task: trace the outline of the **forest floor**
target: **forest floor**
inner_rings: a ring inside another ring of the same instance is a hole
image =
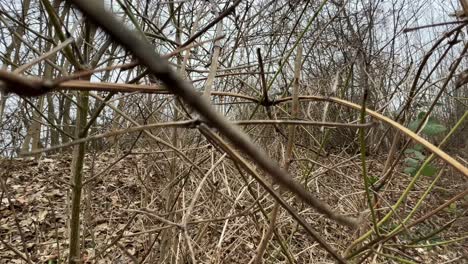
[[[159,173],[144,173],[153,159],[130,155],[85,185],[82,202],[82,221],[83,231],[82,250],[84,263],[129,263],[146,259],[148,263],[160,263],[158,256],[160,240],[158,236],[164,229],[173,230],[174,237],[178,237],[178,230],[169,228],[150,217],[152,213],[164,218],[164,188],[168,182]],[[2,188],[0,210],[0,263],[27,263],[22,259],[26,250],[32,263],[55,263],[66,258],[68,231],[69,191],[71,155],[56,155],[41,158],[37,161],[29,159],[0,160],[0,169],[6,188]],[[262,230],[258,225],[265,225],[257,209],[248,207],[247,196],[236,196],[237,207],[224,209],[218,206],[229,201],[229,193],[241,190],[243,186],[230,186],[231,190],[221,187],[219,193],[201,198],[192,220],[197,220],[190,234],[196,246],[197,258],[200,263],[247,263],[253,258]],[[318,191],[320,197],[334,197],[326,201],[337,206],[337,210],[356,211],[362,209],[363,194],[357,163],[360,159],[356,158],[341,167],[329,159],[319,161],[331,168],[320,174],[322,178],[328,176],[327,181],[316,181],[310,185],[311,191]],[[449,240],[454,237],[466,237],[468,230],[467,202],[466,198],[412,229],[411,235],[401,235],[392,243],[405,244],[419,237],[423,237],[453,220],[444,231],[430,239],[421,241],[420,245]],[[447,245],[413,248],[399,246],[387,251],[418,263],[468,263],[468,245],[466,239]],[[298,263],[334,263],[323,250],[316,250],[320,247],[303,232],[286,212],[281,212],[278,222],[282,235],[288,238],[288,245]],[[300,212],[327,241],[341,252],[359,235],[339,226],[291,198],[287,201],[300,210]],[[467,187],[463,178],[447,168],[446,173],[417,214],[416,218],[433,209]],[[85,168],[85,180],[106,169],[115,158],[113,153],[105,153],[95,157],[88,156]],[[411,177],[397,172],[384,196],[390,204],[395,201],[409,181]],[[432,180],[425,176],[415,187],[399,214],[407,213],[416,202],[416,198]],[[275,241],[270,248],[266,263],[286,263]],[[385,158],[376,158],[370,162],[370,173],[380,171]],[[261,199],[267,211],[271,210],[272,200]],[[218,217],[224,217],[230,213],[238,217],[231,218],[229,224]],[[184,195],[187,200],[196,188],[188,188]],[[389,260],[378,258],[373,263],[394,263]],[[336,174],[344,174],[348,178],[345,182]],[[212,219],[205,222],[201,219]]]

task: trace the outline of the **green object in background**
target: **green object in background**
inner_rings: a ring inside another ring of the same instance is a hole
[[[436,118],[430,117],[429,117],[426,123],[422,129],[421,132],[426,135],[429,136],[433,136],[437,135],[446,131],[446,127],[439,123]],[[426,114],[426,112],[420,112],[417,119],[411,122],[408,126],[410,130],[415,131],[422,121],[423,118]]]
[[[410,155],[405,159],[405,163],[407,166],[404,170],[404,172],[414,177],[418,171],[426,158],[426,155],[423,154],[423,146],[417,143],[413,148],[405,150],[405,154]],[[429,117],[426,122],[421,129],[421,133],[425,135],[430,137],[435,136],[446,131],[446,127],[441,124],[433,117]],[[408,127],[411,130],[415,132],[422,122],[426,112],[419,112],[417,119],[411,122]],[[426,164],[421,170],[421,174],[425,176],[432,176],[436,174],[437,170],[435,166],[431,164]]]

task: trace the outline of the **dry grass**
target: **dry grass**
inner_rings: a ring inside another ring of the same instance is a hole
[[[146,259],[147,263],[162,263],[161,242],[162,232],[171,232],[170,250],[180,263],[190,262],[189,252],[182,222],[202,176],[186,167],[180,169],[180,182],[170,189],[171,184],[165,174],[167,163],[161,161],[161,154],[147,155],[130,155],[85,186],[82,215],[82,234],[83,260],[87,263],[127,263]],[[7,176],[8,193],[3,192],[0,225],[0,235],[7,244],[0,244],[1,263],[21,263],[19,256],[9,249],[8,245],[18,249],[22,248],[21,235],[16,224],[16,219],[26,242],[27,250],[34,263],[44,263],[49,260],[65,259],[67,255],[68,232],[67,227],[69,178],[71,157],[64,155],[56,155],[36,161],[20,159],[2,162],[2,170]],[[247,186],[231,161],[225,159],[209,175],[191,212],[186,230],[196,258],[201,263],[247,263],[254,258],[255,252],[268,221],[264,218],[256,201],[269,213],[275,202],[252,180]],[[338,212],[354,215],[366,210],[360,172],[359,156],[345,157],[331,155],[316,161],[330,169],[317,165],[308,178],[308,189],[333,206]],[[286,241],[286,245],[298,263],[334,263],[328,254],[307,236],[286,211],[282,210],[278,216],[277,231]],[[334,247],[341,252],[358,236],[358,231],[352,231],[327,219],[288,194],[284,198]],[[466,205],[459,203],[451,210],[443,211],[422,224],[412,228],[410,235],[401,235],[394,242],[401,244],[429,233],[453,219],[457,219],[448,229],[437,236],[440,241],[467,233]],[[438,263],[459,258],[451,263],[464,263],[463,254],[467,254],[465,241],[453,244],[421,249],[409,249],[395,247],[387,251],[397,253],[419,263]],[[422,215],[465,188],[461,176],[449,170],[416,216]],[[387,208],[394,203],[411,179],[406,175],[397,172],[389,187],[382,194],[382,208]],[[113,153],[103,153],[96,156],[87,155],[85,171],[86,180],[104,169],[120,155]],[[423,178],[414,189],[406,203],[397,213],[402,218],[411,209],[419,195],[430,182],[430,178]],[[277,240],[274,236],[265,256],[265,263],[287,263]],[[302,182],[310,163],[292,162],[291,169],[297,180]],[[370,175],[382,171],[383,157],[370,159]],[[194,161],[202,160],[206,154],[210,159],[199,166],[206,172],[210,169],[211,151],[200,151]],[[169,190],[175,194],[179,193],[172,211],[167,212],[166,205]],[[370,228],[367,220],[362,222],[362,231]],[[390,263],[376,256],[375,263]],[[381,209],[379,215],[386,213],[389,209]]]

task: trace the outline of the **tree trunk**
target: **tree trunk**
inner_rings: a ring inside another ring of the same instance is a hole
[[[70,225],[69,264],[81,263],[80,254],[80,207],[82,188],[83,169],[86,147],[86,143],[81,143],[73,147],[73,151],[71,172],[72,188],[71,216]],[[80,107],[77,114],[77,119],[75,131],[76,138],[83,138],[87,136],[87,132],[82,129],[86,126],[88,107],[88,92],[79,92],[78,99],[78,103]]]

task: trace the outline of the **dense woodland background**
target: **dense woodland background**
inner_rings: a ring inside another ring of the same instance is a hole
[[[114,0],[97,1],[25,0],[0,0],[0,184],[0,263],[416,263],[466,263],[468,259],[468,194],[467,61],[468,1],[393,0],[253,1],[184,1]]]

